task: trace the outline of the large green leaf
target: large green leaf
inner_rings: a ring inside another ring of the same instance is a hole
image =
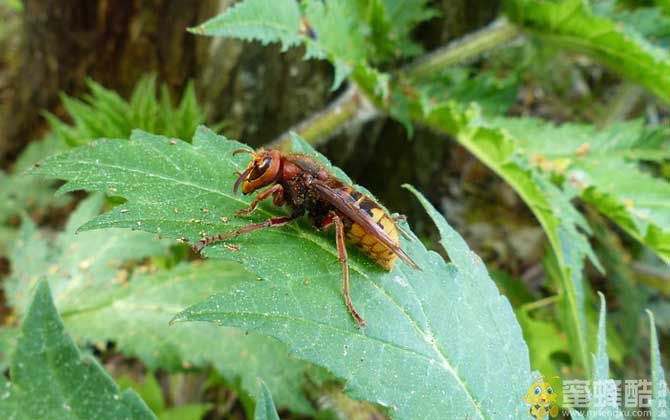
[[[590,230],[585,220],[570,203],[570,196],[556,186],[542,173],[533,169],[527,160],[517,150],[516,139],[506,131],[489,124],[482,116],[479,108],[475,105],[465,107],[452,101],[436,105],[424,104],[414,105],[418,110],[412,110],[413,118],[451,136],[513,187],[534,213],[547,235],[559,267],[558,274],[563,305],[568,321],[566,326],[576,357],[588,374],[591,370],[584,307],[585,292],[582,275],[584,259],[587,255],[595,262],[595,258],[586,238],[581,232]]]
[[[117,348],[125,354],[139,358],[151,369],[166,369],[170,371],[212,366],[232,384],[239,382],[246,394],[255,395],[257,377],[265,378],[280,404],[296,412],[309,413],[311,408],[302,391],[305,380],[306,364],[288,356],[288,349],[276,340],[230,328],[219,328],[209,325],[186,326],[182,325],[169,326],[169,321],[178,311],[215,293],[221,283],[231,281],[254,282],[256,278],[234,263],[213,261],[202,264],[185,264],[172,270],[139,270],[131,277],[124,267],[130,259],[163,254],[165,243],[150,234],[119,229],[74,233],[79,226],[99,214],[101,198],[98,194],[84,201],[71,217],[66,230],[52,243],[29,221],[25,221],[12,256],[13,274],[6,284],[9,301],[22,313],[26,299],[37,280],[47,275],[54,293],[54,299],[69,330],[79,342],[102,343],[114,341]]]
[[[584,124],[565,124],[558,126],[535,119],[521,119],[499,118],[492,121],[492,125],[507,129],[517,141],[517,150],[542,170],[558,173],[566,178],[580,193],[581,198],[595,206],[634,237],[650,247],[665,261],[670,263],[670,207],[667,202],[670,195],[670,182],[641,171],[636,159],[662,159],[670,156],[670,150],[663,148],[662,143],[668,130],[650,130],[640,121],[620,123],[603,130]]]
[[[559,46],[588,54],[627,78],[640,84],[666,102],[670,104],[670,54],[667,50],[654,46],[647,41],[632,28],[621,25],[592,13],[587,2],[582,0],[543,1],[539,0],[506,0],[505,5],[506,13],[511,20],[542,39],[555,43]]]
[[[65,331],[52,300],[47,281],[40,281],[21,328],[22,333],[13,356],[10,371],[11,382],[7,382],[4,375],[0,375],[0,415],[6,419],[107,419],[156,419],[139,397],[132,391],[121,392],[118,387],[94,358],[82,355]]]
[[[320,233],[303,223],[257,232],[234,240],[240,251],[232,251],[221,243],[205,249],[206,256],[237,260],[265,281],[228,281],[220,283],[217,295],[177,316],[177,320],[208,320],[271,335],[289,344],[297,356],[323,366],[347,381],[348,393],[355,398],[369,400],[391,408],[396,418],[498,418],[501,413],[513,417],[521,414],[521,400],[530,379],[528,352],[508,301],[500,295],[487,273],[483,263],[435,213],[454,264],[447,264],[438,254],[429,251],[417,240],[402,244],[423,270],[419,272],[399,263],[392,272],[385,272],[356,251],[351,250],[352,298],[370,326],[363,330],[356,327],[344,305],[340,289],[341,273],[332,232]],[[231,173],[244,167],[249,157],[231,155],[231,151],[243,145],[202,129],[197,132],[192,145],[136,131],[130,141],[106,140],[48,159],[37,172],[69,181],[62,190],[86,189],[105,190],[111,187],[128,202],[86,224],[83,228],[120,227],[138,228],[170,237],[198,241],[202,232],[210,234],[229,230],[244,224],[287,213],[271,206],[262,206],[250,217],[234,217],[234,211],[249,205],[250,197],[235,197],[231,191],[235,176]]]
[[[173,371],[189,368],[212,366],[231,384],[238,383],[247,394],[253,396],[256,390],[256,378],[263,378],[272,390],[279,405],[298,413],[309,413],[313,410],[303,391],[306,384],[307,364],[290,356],[285,345],[267,337],[233,328],[217,327],[208,324],[186,325],[169,325],[170,319],[180,310],[210,296],[218,291],[222,283],[257,283],[257,278],[242,269],[239,264],[219,261],[209,261],[202,264],[189,264],[170,270],[161,270],[156,273],[134,276],[128,287],[118,286],[124,290],[106,303],[90,311],[64,316],[64,321],[75,336],[91,342],[112,340],[121,351],[130,356],[137,356],[151,369],[161,368]]]

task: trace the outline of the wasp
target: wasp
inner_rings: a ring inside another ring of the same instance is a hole
[[[244,196],[265,188],[258,193],[248,208],[236,211],[236,215],[247,215],[253,212],[260,202],[271,197],[274,206],[288,205],[292,210],[289,216],[271,218],[263,222],[246,225],[236,230],[203,238],[194,247],[198,253],[208,245],[260,229],[284,226],[307,213],[315,229],[324,230],[334,225],[338,255],[338,261],[342,264],[343,292],[347,308],[360,327],[364,327],[366,322],[353,306],[349,290],[349,269],[346,242],[353,244],[385,270],[391,271],[398,257],[411,268],[420,269],[399,246],[399,228],[395,223],[398,219],[391,216],[374,200],[339,179],[312,157],[297,153],[286,153],[272,149],[261,149],[257,151],[238,149],[232,154],[246,153],[251,155],[252,159],[244,171],[236,173],[238,177],[232,190],[236,195],[240,187]]]

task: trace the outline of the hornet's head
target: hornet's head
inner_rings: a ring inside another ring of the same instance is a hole
[[[244,172],[238,173],[239,177],[235,183],[233,191],[236,195],[240,184],[242,185],[242,193],[246,195],[256,190],[271,184],[276,181],[280,173],[281,161],[281,155],[279,151],[275,150],[260,150],[255,152],[248,149],[238,149],[233,152],[233,156],[239,153],[246,153],[252,155],[253,158]]]

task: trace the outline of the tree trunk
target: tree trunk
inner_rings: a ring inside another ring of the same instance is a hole
[[[171,1],[165,0],[24,0],[24,6],[19,63],[11,84],[12,90],[2,110],[0,125],[0,162],[10,162],[29,141],[39,134],[45,122],[39,117],[43,110],[57,110],[59,92],[77,95],[84,91],[86,77],[90,77],[106,86],[114,89],[123,95],[128,93],[140,76],[153,71],[175,91],[180,91],[190,77],[197,75],[206,58],[208,38],[191,36],[185,29],[214,14],[218,0]]]

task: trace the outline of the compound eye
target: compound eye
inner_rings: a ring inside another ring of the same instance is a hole
[[[548,389],[547,387],[547,392],[548,394],[552,394],[553,392],[553,390],[550,386]]]
[[[535,395],[539,395],[541,393],[541,389],[539,386],[535,388],[534,391]]]
[[[255,165],[253,170],[252,171],[249,176],[249,181],[252,181],[259,178],[260,177],[268,170],[271,165],[271,159],[270,157],[266,157],[260,165]]]

